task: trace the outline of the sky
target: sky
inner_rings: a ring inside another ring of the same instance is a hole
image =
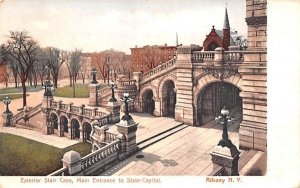
[[[0,0],[0,43],[4,43],[7,39],[8,31],[25,30],[43,47],[52,46],[67,50],[81,49],[85,52],[101,51],[112,48],[118,50],[130,53],[130,49],[136,46],[153,45],[175,45],[177,31],[179,43],[184,45],[197,44],[202,46],[205,37],[210,31],[213,24],[218,29],[222,29],[224,20],[225,8],[227,3],[229,19],[231,28],[246,36],[247,34],[247,26],[245,22],[245,1],[237,0],[29,0]]]

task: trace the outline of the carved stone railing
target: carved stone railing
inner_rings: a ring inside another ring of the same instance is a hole
[[[30,117],[41,110],[42,104],[41,102],[40,104],[39,104],[36,106],[32,108],[28,111],[28,117]]]
[[[143,80],[147,78],[157,74],[163,71],[168,69],[173,66],[176,62],[176,57],[172,59],[171,59],[164,63],[159,65],[156,67],[152,69],[147,72],[143,73],[141,76],[141,80]]]
[[[64,168],[59,169],[56,171],[48,175],[49,176],[69,176],[68,168],[66,167],[62,167]]]
[[[109,119],[110,114],[108,114],[104,112],[99,111],[97,108],[93,109],[86,108],[83,104],[83,106],[75,106],[71,103],[72,104],[64,104],[61,102],[57,102],[53,100],[52,100],[50,104],[50,108],[53,110],[57,110],[63,112],[72,114],[86,117],[92,119],[93,119],[96,117],[97,117],[96,119],[103,125],[107,124]]]
[[[96,116],[101,117],[107,116],[107,114],[103,112],[99,111],[96,111]]]
[[[98,118],[99,126],[103,126],[107,124],[108,124],[109,120],[109,115],[105,115],[107,116],[104,116],[99,119]]]
[[[12,120],[13,124],[17,122],[18,121],[23,118],[23,111],[22,111],[20,112],[19,112],[12,117]]]
[[[243,62],[244,60],[244,53],[246,52],[242,51],[225,51],[224,54],[224,61],[227,62]]]
[[[126,87],[134,85],[136,85],[136,80],[120,80],[122,79],[118,80],[118,87]]]
[[[108,158],[112,156],[114,154],[116,154],[119,152],[120,148],[120,141],[118,140],[115,141],[103,147],[96,151],[85,156],[81,159],[81,167],[82,171],[83,171],[91,167],[96,164],[98,164],[97,167],[99,169],[106,165],[107,163],[108,162],[104,162],[102,163],[103,160],[108,160],[105,158]],[[112,160],[116,160],[117,159],[118,156],[116,155],[115,157],[116,159],[112,159]]]
[[[90,109],[84,108],[83,111],[83,115],[86,116],[91,117],[92,115],[92,109]]]
[[[213,171],[207,176],[224,176],[225,171],[224,167],[220,166],[217,166],[217,167],[213,169]]]
[[[71,106],[71,113],[76,114],[80,114],[80,107],[75,106]]]
[[[201,63],[208,61],[214,61],[215,52],[213,51],[203,51],[205,52],[198,51],[194,51],[192,55],[192,59],[194,62]]]
[[[117,135],[113,133],[107,132],[105,132],[105,138],[104,142],[109,143],[111,143],[117,140]]]
[[[99,90],[98,92],[98,96],[101,97],[108,95],[111,93],[111,89],[108,85],[107,87],[105,87]]]

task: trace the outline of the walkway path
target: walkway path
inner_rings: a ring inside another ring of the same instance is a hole
[[[222,129],[221,125],[217,125],[212,121],[201,127],[192,127],[190,126],[146,148],[127,159],[109,169],[101,175],[107,176],[112,175],[130,176],[135,175],[165,176],[180,175],[178,176],[195,175],[207,175],[212,171],[213,167],[210,154],[209,154],[212,149],[218,142],[222,136]],[[241,151],[239,167],[239,170],[245,175],[261,157],[263,153],[252,150],[248,151]],[[239,122],[228,126],[229,136],[233,143],[238,146],[238,131]],[[144,126],[147,127],[152,123],[145,121]],[[136,155],[143,155],[143,158],[137,158]],[[159,123],[159,120],[154,122]],[[164,126],[161,123],[160,126]]]
[[[45,135],[39,132],[31,130],[18,128],[12,127],[3,127],[1,130],[0,128],[0,132],[12,134],[20,136],[46,144],[62,149],[75,144],[79,143],[79,141],[75,140],[71,140],[65,137],[59,137],[55,135]]]

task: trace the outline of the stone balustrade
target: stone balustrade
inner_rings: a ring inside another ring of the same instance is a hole
[[[67,167],[62,167],[64,168],[58,169],[59,170],[52,172],[54,173],[52,173],[47,176],[69,176],[68,169]]]
[[[111,93],[111,89],[108,85],[107,87],[105,87],[99,90],[98,93],[100,97],[104,95],[110,94]]]
[[[111,156],[115,159],[117,159],[117,156],[112,156],[113,154],[117,154],[120,149],[120,141],[118,140],[115,141],[105,146],[94,152],[87,155],[81,159],[81,168],[84,172],[84,170],[88,170],[89,167],[91,167],[97,163],[98,165],[99,163],[98,169],[100,169],[102,164],[102,166],[106,165],[106,163],[104,162],[102,163],[103,160],[107,160],[108,157]]]
[[[122,79],[118,80],[118,87],[126,87],[134,85],[136,85],[136,80],[120,80]]]
[[[147,72],[143,73],[141,76],[141,80],[143,80],[147,78],[152,76],[153,75],[157,74],[173,66],[176,62],[176,57],[172,59],[171,59],[168,61],[162,64],[161,64]]]
[[[121,153],[121,141],[118,139],[97,150],[81,158],[77,152],[71,151],[69,152],[73,152],[73,156],[74,156],[74,154],[79,156],[77,157],[71,157],[71,160],[65,161],[67,165],[60,169],[48,175],[49,176],[63,176],[86,175],[91,175],[98,174],[102,172],[106,169],[120,161],[119,160],[119,156]],[[69,155],[67,152],[64,157],[65,159],[65,156]]]
[[[245,51],[225,51],[224,54],[224,58],[225,62],[243,62],[244,60],[244,55]]]
[[[214,51],[203,51],[205,52],[198,51],[194,51],[192,55],[192,60],[196,62],[202,63],[203,62],[210,61],[214,61],[215,53]]]
[[[107,124],[108,122],[108,118],[110,114],[105,113],[100,111],[96,108],[92,109],[86,108],[84,105],[80,106],[75,106],[71,103],[69,104],[65,104],[61,102],[56,102],[58,101],[51,100],[50,104],[50,108],[54,110],[56,110],[64,112],[82,116],[90,118],[97,116],[97,117],[102,123],[103,124]]]

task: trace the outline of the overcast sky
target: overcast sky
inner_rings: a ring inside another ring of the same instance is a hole
[[[204,38],[210,31],[213,24],[218,29],[222,29],[223,25],[226,3],[227,2],[230,26],[245,36],[247,32],[247,27],[245,21],[245,0],[71,0],[1,0],[0,6],[0,43],[6,42],[8,34],[10,30],[27,30],[34,39],[37,40],[42,47],[52,46],[68,50],[72,50],[78,48],[86,52],[100,51],[112,48],[130,53],[130,47],[159,44],[160,45],[167,43],[169,45],[175,45],[177,31],[178,35],[179,41],[183,45],[196,44],[202,45]]]

